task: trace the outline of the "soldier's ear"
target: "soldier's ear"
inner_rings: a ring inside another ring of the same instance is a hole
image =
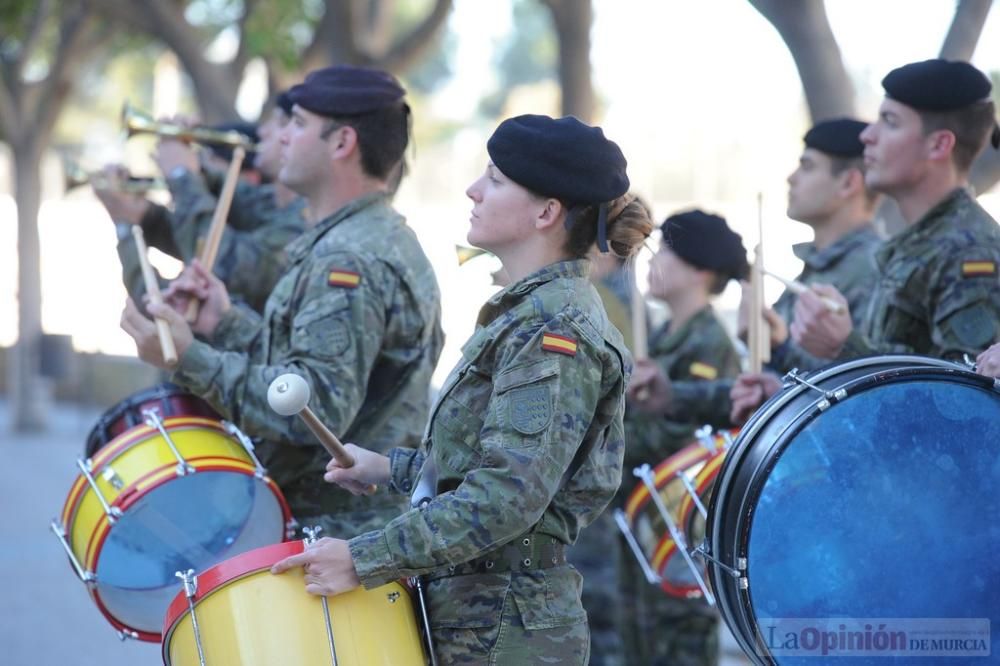
[[[843,198],[849,199],[859,194],[864,194],[865,188],[864,174],[860,169],[854,168],[849,168],[842,171],[841,185],[840,187]]]
[[[561,220],[566,213],[566,209],[558,199],[553,198],[549,198],[544,200],[542,207],[539,211],[535,221],[535,227],[540,230],[549,228]]]

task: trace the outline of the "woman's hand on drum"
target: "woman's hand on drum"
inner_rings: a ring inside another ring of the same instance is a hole
[[[343,446],[355,462],[352,467],[342,467],[334,457],[327,465],[323,480],[339,485],[355,495],[367,495],[372,493],[373,488],[381,484],[387,484],[391,477],[390,461],[388,457],[363,448],[352,443],[348,443]]]
[[[232,307],[226,286],[221,280],[204,267],[196,258],[169,287],[164,293],[164,300],[180,313],[186,312],[188,302],[193,298],[202,301],[197,318],[192,325],[193,331],[207,338],[211,337],[224,315]]]
[[[776,374],[768,372],[760,373],[744,373],[739,376],[731,389],[730,398],[732,403],[730,418],[734,425],[741,425],[769,398],[781,390],[781,381]]]
[[[668,412],[672,403],[673,393],[671,383],[657,362],[649,359],[637,359],[627,389],[627,394],[629,401],[638,411],[649,414],[661,415]]]
[[[350,591],[360,586],[360,581],[356,572],[347,541],[329,538],[322,538],[308,545],[302,553],[288,557],[274,564],[270,570],[272,574],[279,574],[297,567],[303,567],[307,593],[319,596],[330,596]]]
[[[822,359],[834,359],[839,355],[853,328],[851,317],[846,299],[837,289],[830,285],[814,284],[811,288],[798,296],[795,307],[795,316],[790,331],[793,339],[808,352]],[[838,312],[833,312],[828,301],[837,302],[842,306]]]
[[[976,362],[976,372],[982,375],[995,378],[1000,377],[1000,342],[994,344],[986,350],[978,355]]]
[[[172,369],[172,366],[165,362],[155,322],[144,316],[130,297],[120,320],[121,328],[135,340],[139,357],[144,361],[161,369]],[[193,341],[193,335],[190,327],[181,315],[165,304],[146,303],[147,310],[151,316],[160,318],[167,322],[177,353],[178,359],[181,358]]]

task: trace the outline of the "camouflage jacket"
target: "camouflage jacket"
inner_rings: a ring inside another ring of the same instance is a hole
[[[546,535],[561,543],[574,543],[579,530],[594,520],[612,498],[620,482],[623,447],[624,387],[632,365],[619,332],[609,323],[599,297],[587,278],[587,260],[555,263],[511,285],[490,299],[480,311],[477,330],[463,347],[463,357],[447,379],[433,410],[420,451],[395,449],[390,455],[393,488],[404,493],[434,477],[429,503],[400,516],[381,529],[349,541],[356,571],[366,587],[467,562],[529,535]],[[452,598],[452,605],[469,610],[478,603],[499,607],[510,590],[527,625],[548,615],[549,627],[583,619],[578,590],[561,583],[567,566],[505,574],[503,584],[478,599]],[[440,579],[459,586],[464,575]],[[576,472],[564,480],[572,465]]]
[[[258,440],[258,454],[298,515],[321,515],[336,511],[365,510],[382,503],[392,517],[402,504],[383,489],[373,497],[358,497],[323,482],[321,477],[329,456],[298,417],[280,417],[267,405],[267,388],[277,376],[291,371],[306,378],[312,389],[310,406],[324,424],[344,441],[358,442],[379,452],[395,446],[416,446],[429,409],[429,380],[442,348],[439,289],[432,269],[413,232],[389,205],[384,195],[374,194],[358,198],[307,231],[288,247],[289,267],[272,292],[262,317],[245,307],[233,306],[219,324],[211,344],[196,340],[180,360],[173,379],[204,398],[249,435]]]
[[[736,348],[711,306],[706,306],[675,331],[668,333],[669,321],[655,333],[649,345],[649,357],[657,362],[666,376],[670,379],[675,396],[680,395],[674,402],[682,408],[673,407],[669,416],[652,416],[628,410],[625,420],[626,445],[625,478],[632,480],[631,469],[645,462],[654,465],[667,456],[679,450],[693,439],[693,432],[705,422],[701,419],[703,408],[692,410],[683,403],[698,401],[721,380],[734,377],[740,372],[740,360]]]
[[[973,358],[997,339],[1000,328],[1000,281],[997,274],[1000,261],[1000,227],[965,189],[957,189],[915,223],[887,241],[876,257],[879,272],[863,325],[852,332],[841,354],[841,359],[869,354],[910,353],[960,361],[965,353]]]
[[[877,278],[875,255],[884,242],[870,223],[846,234],[829,246],[819,250],[811,243],[796,244],[793,249],[796,256],[803,261],[804,267],[796,280],[807,285],[818,283],[834,285],[845,297],[855,326],[859,326],[862,321]],[[781,375],[795,368],[803,371],[816,369],[830,362],[807,353],[789,337],[784,344],[772,350],[769,366]],[[789,290],[785,290],[774,304],[773,308],[789,325],[793,320],[797,296]]]
[[[242,184],[237,187],[212,271],[226,284],[232,298],[245,302],[260,313],[272,289],[283,272],[287,258],[284,247],[302,233],[305,225],[303,213],[305,202],[300,199],[285,207],[279,207],[275,201],[273,185],[255,186]],[[154,204],[141,221],[147,244],[187,263],[196,256],[201,243],[208,233],[216,204],[216,196],[207,190],[201,178],[192,174],[168,180],[174,200],[174,212]],[[123,268],[123,280],[133,300],[140,302],[145,289],[133,239],[129,234],[120,239],[118,250]]]

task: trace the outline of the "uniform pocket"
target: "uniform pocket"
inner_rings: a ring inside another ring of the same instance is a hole
[[[511,590],[521,616],[524,627],[529,630],[541,630],[575,625],[586,621],[586,614],[581,603],[582,577],[570,564],[546,569],[521,572],[512,577]]]
[[[431,581],[427,586],[429,619],[432,629],[478,629],[499,626],[505,600],[511,588],[511,573],[506,573],[450,576]]]

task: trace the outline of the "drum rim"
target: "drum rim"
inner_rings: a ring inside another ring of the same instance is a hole
[[[231,582],[269,568],[280,560],[303,552],[305,548],[304,540],[292,540],[260,547],[225,560],[197,574],[198,587],[192,601],[197,606],[204,599]],[[164,659],[166,659],[170,636],[176,625],[190,610],[186,594],[183,587],[170,603],[165,615],[162,634],[163,640]]]
[[[785,389],[770,399],[750,418],[731,449],[718,476],[709,511],[709,537],[713,556],[723,561],[722,544],[732,545],[732,561],[722,563],[735,568],[738,560],[746,557],[753,514],[762,489],[769,476],[761,471],[773,468],[782,453],[797,434],[823,411],[818,408],[818,400],[806,405],[783,425],[749,473],[742,470],[745,459],[756,450],[757,438],[789,404],[811,389],[801,384],[789,386],[786,381]],[[856,375],[836,387],[821,387],[830,392],[845,389],[847,393],[838,403],[878,384],[898,383],[919,375],[927,375],[934,381],[957,380],[967,385],[997,392],[997,385],[993,379],[977,375],[966,366],[940,359],[911,355],[869,356],[827,366],[806,378],[813,386],[837,376],[868,368],[868,372]],[[712,561],[706,566],[718,601],[718,610],[746,654],[757,663],[774,663],[769,655],[759,654],[764,644],[748,644],[745,634],[757,635],[757,623],[749,589],[740,589],[733,578]],[[725,526],[731,528],[729,540],[722,538]],[[722,506],[724,496],[728,505]]]

